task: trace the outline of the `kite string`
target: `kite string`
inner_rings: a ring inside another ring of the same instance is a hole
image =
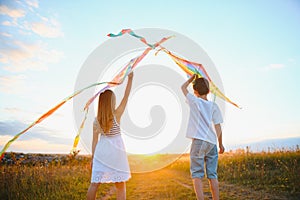
[[[108,34],[109,37],[116,37],[128,33],[133,36],[144,40],[140,40],[143,42],[149,46],[149,47],[145,49],[141,55],[134,58],[130,60],[128,64],[113,78],[113,82],[119,82],[119,84],[123,83],[123,82],[129,73],[134,70],[144,57],[153,49],[154,49],[159,46],[164,42],[172,38],[174,36],[165,37],[163,38],[159,41],[153,44],[148,44],[144,38],[135,34],[132,30],[128,29],[123,29],[120,33],[116,35],[112,34]],[[74,140],[73,147],[71,151],[72,154],[76,153],[76,149],[79,141],[82,130],[83,130],[86,119],[86,117],[83,120]],[[86,114],[87,116],[88,110],[88,109],[91,104],[101,92],[105,90],[104,88],[97,93],[90,99],[88,101],[85,106],[84,110],[87,110]],[[113,86],[109,83],[106,89],[107,89]]]
[[[77,91],[63,100],[63,101],[58,104],[45,113],[25,129],[17,134],[10,140],[8,141],[0,152],[0,159],[2,159],[6,150],[8,149],[13,142],[19,138],[19,137],[30,129],[37,124],[42,122],[45,119],[51,115],[63,105],[68,101],[87,89],[98,85],[104,84],[108,84],[109,85],[105,87],[106,89],[113,86],[121,84],[129,73],[131,71],[132,71],[135,66],[148,54],[150,50],[155,48],[167,40],[171,38],[170,37],[166,38],[164,38],[160,41],[152,45],[148,43],[147,42],[143,37],[137,35],[131,30],[127,30],[120,34],[123,34],[128,33],[133,36],[139,38],[141,41],[149,46],[143,53],[143,54],[138,57],[135,59],[133,64],[128,66],[128,67],[123,68],[127,71],[122,71],[110,82],[104,82],[92,84],[88,86]],[[79,139],[80,134],[84,126],[88,112],[88,109],[90,105],[94,100],[103,90],[104,89],[102,89],[87,102],[85,107],[84,110],[86,111],[85,116],[77,133],[73,146],[73,150],[77,147]],[[115,37],[112,34],[111,37]],[[118,80],[119,82],[115,81]]]
[[[5,151],[9,148],[12,143],[16,140],[23,134],[33,127],[39,123],[40,123],[51,115],[63,105],[70,100],[84,91],[95,86],[104,84],[108,84],[108,83],[112,84],[116,84],[117,83],[109,82],[98,82],[100,83],[95,83],[83,88],[79,90],[78,90],[69,96],[64,99],[59,103],[55,106],[43,114],[36,120],[32,123],[26,128],[17,134],[11,139],[6,143],[0,152],[0,161],[4,156]]]
[[[216,86],[211,80],[202,64],[191,62],[180,57],[176,56],[166,49],[161,46],[160,44],[175,36],[166,37],[168,38],[163,38],[158,42],[154,44],[149,44],[144,37],[137,35],[130,29],[124,29],[118,34],[108,34],[109,37],[117,37],[126,34],[126,33],[141,40],[145,44],[149,47],[139,56],[134,60],[133,64],[129,63],[120,73],[116,75],[112,82],[108,82],[96,83],[79,90],[73,94],[66,98],[61,102],[44,114],[34,122],[25,129],[16,135],[10,140],[6,144],[0,153],[0,159],[2,159],[4,155],[4,152],[8,149],[12,142],[13,142],[20,136],[26,132],[31,128],[37,124],[43,121],[43,120],[51,115],[58,109],[68,101],[76,96],[85,90],[92,87],[106,83],[108,85],[93,96],[86,104],[84,108],[86,112],[83,120],[75,138],[73,146],[73,153],[75,151],[79,141],[80,134],[83,129],[87,116],[90,105],[99,94],[104,90],[111,87],[121,84],[125,78],[149,52],[159,46],[163,48],[164,52],[168,54],[178,66],[182,68],[188,75],[192,75],[194,73],[199,74],[197,75],[203,76],[199,70],[200,69],[210,81],[213,85],[212,86],[216,98],[216,95],[238,107],[238,106],[226,97]],[[184,65],[182,62],[188,63]],[[186,65],[190,64],[191,66]],[[160,51],[159,50],[156,54]]]
[[[236,107],[241,109],[241,107],[236,104],[223,94],[220,90],[213,82],[206,71],[202,64],[194,62],[192,62],[182,58],[175,55],[165,48],[163,47],[159,44],[160,48],[155,54],[155,55],[159,54],[157,53],[162,50],[169,55],[176,64],[189,76],[196,74],[202,77],[205,77],[211,84],[210,83],[210,88],[211,92],[215,95],[214,99],[217,96],[226,101],[230,103]],[[141,36],[139,36],[133,33],[133,31],[129,29],[124,29],[118,34],[113,36],[115,37],[123,35],[127,33],[137,38],[144,38]],[[145,38],[143,42],[147,45],[149,43],[145,43]]]

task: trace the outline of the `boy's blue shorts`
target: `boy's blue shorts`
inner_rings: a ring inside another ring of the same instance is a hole
[[[209,179],[218,179],[217,172],[218,158],[218,154],[217,145],[198,139],[193,139],[190,152],[190,169],[192,178],[203,178],[206,171],[206,177]]]

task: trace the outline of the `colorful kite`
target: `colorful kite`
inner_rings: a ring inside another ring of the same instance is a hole
[[[128,64],[113,78],[112,83],[117,83],[122,84],[126,77],[138,64],[152,49],[154,49],[159,46],[164,42],[173,37],[165,37],[167,38],[163,38],[158,42],[154,44],[148,44],[149,47],[145,49],[143,53],[141,55],[134,58],[130,60]],[[84,108],[85,112],[85,116],[78,131],[74,141],[72,151],[70,152],[76,152],[76,150],[80,137],[81,132],[83,129],[88,112],[88,109],[90,105],[96,98],[101,92],[113,86],[115,86],[115,84],[109,84],[104,88],[102,89],[98,92],[90,99],[87,102]],[[145,39],[141,37],[138,37],[145,43],[147,43]],[[127,31],[129,33],[134,32],[130,32],[128,28]],[[111,34],[112,37],[117,36],[112,34]],[[136,36],[135,34],[132,35]],[[126,32],[125,30],[124,33]]]
[[[55,106],[49,110],[41,116],[31,124],[25,129],[17,134],[10,140],[8,141],[0,152],[0,161],[3,157],[5,152],[13,142],[30,129],[37,124],[42,122],[45,119],[51,115],[63,105],[68,101],[76,96],[85,90],[98,85],[107,84],[117,84],[119,83],[107,82],[102,82],[98,83],[92,84],[82,89],[77,91],[63,100]]]
[[[192,76],[193,74],[197,74],[198,76],[206,78],[209,81],[210,85],[210,92],[215,95],[233,105],[238,108],[240,108],[237,104],[232,101],[221,92],[220,90],[214,83],[209,76],[202,64],[194,62],[189,61],[183,58],[179,57],[175,55],[164,47],[160,46],[161,48],[158,52],[162,50],[169,55],[172,59],[188,76]],[[152,46],[146,42],[146,39],[141,36],[137,35],[130,29],[123,29],[122,31],[115,35],[116,34],[108,34],[109,37],[116,37],[121,36],[125,34],[130,34],[130,35],[139,39],[144,43],[149,46]]]
[[[153,49],[155,48],[155,46],[151,44],[147,43],[146,39],[145,38],[135,34],[131,29],[123,29],[123,30],[118,33],[119,34],[114,34],[110,33],[106,36],[111,37],[116,37],[121,36],[127,33],[127,34],[131,34],[130,35],[139,39],[144,43]]]
[[[84,108],[85,113],[84,118],[82,122],[74,140],[72,152],[75,152],[80,138],[80,134],[83,130],[86,119],[87,119],[88,109],[90,105],[99,94],[105,90],[116,85],[122,84],[124,80],[131,70],[133,70],[137,65],[150,51],[150,50],[154,49],[164,42],[171,38],[172,37],[168,37],[162,39],[158,42],[152,45],[147,43],[145,39],[141,38],[140,38],[142,42],[143,42],[149,46],[141,55],[135,58],[130,60],[130,61],[114,78],[111,82],[106,82],[96,83],[86,87],[78,91],[66,98],[61,102],[54,107],[52,108],[44,114],[31,124],[25,129],[19,133],[15,135],[12,139],[8,141],[0,152],[0,161],[3,157],[5,152],[13,142],[19,138],[19,137],[30,129],[37,124],[43,121],[43,120],[51,115],[58,109],[68,101],[76,96],[85,90],[98,85],[107,84],[105,87],[98,92],[90,99],[89,99]],[[131,34],[136,37],[137,36],[133,33],[127,32]]]
[[[198,76],[206,78],[209,82],[210,88],[210,92],[216,96],[217,96],[225,101],[232,104],[233,105],[238,108],[240,108],[237,104],[232,101],[221,92],[220,90],[214,83],[209,76],[202,64],[189,61],[174,55],[169,51],[165,49],[164,52],[166,52],[183,71],[185,71],[188,76],[192,76],[193,74],[197,74]]]
[[[109,37],[116,37],[121,36],[125,34],[130,34],[130,35],[139,39],[148,46],[142,54],[130,60],[126,66],[115,76],[111,82],[102,82],[93,84],[75,92],[75,93],[69,96],[48,111],[31,124],[25,129],[19,133],[15,135],[12,139],[8,141],[0,152],[0,161],[3,157],[5,152],[13,142],[30,129],[37,124],[42,122],[45,119],[51,115],[63,105],[68,101],[84,91],[89,88],[94,87],[98,85],[107,85],[100,90],[91,98],[87,102],[84,108],[85,113],[84,118],[82,122],[74,140],[72,152],[75,153],[80,137],[80,135],[84,127],[88,112],[91,104],[97,97],[102,92],[107,89],[123,83],[126,77],[150,51],[158,47],[162,48],[158,52],[162,50],[169,55],[178,66],[189,76],[196,74],[209,80],[210,84],[210,89],[212,93],[237,107],[239,107],[225,96],[212,81],[202,64],[197,63],[186,60],[175,55],[160,45],[164,42],[173,37],[174,36],[163,38],[158,42],[154,44],[149,44],[144,37],[137,35],[130,29],[123,29],[120,33],[116,34],[108,34]]]

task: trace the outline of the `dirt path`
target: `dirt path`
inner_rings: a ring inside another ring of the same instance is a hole
[[[279,197],[264,191],[256,191],[252,189],[245,187],[240,186],[223,182],[220,182],[220,199],[230,199],[257,200],[262,200],[260,199],[266,200],[270,199],[271,200],[283,200],[288,198],[283,197]],[[171,174],[173,174],[173,181],[179,185],[191,190],[193,190],[193,187],[191,179],[189,174],[180,172],[179,171],[175,171]],[[207,179],[203,179],[204,190],[204,194],[206,199],[212,199],[209,186],[209,183]]]
[[[110,189],[105,192],[105,195],[98,199],[96,200],[107,200],[111,199],[115,196],[116,190],[114,186],[115,185],[113,185],[108,188]]]
[[[155,172],[140,174],[132,174],[132,178],[127,183],[127,199],[140,200],[153,199],[158,200],[162,199],[163,200],[171,199],[169,200],[184,199],[188,200],[191,199],[196,199],[193,189],[192,182],[189,173],[168,169],[163,169]],[[288,198],[275,196],[275,195],[267,193],[263,191],[255,191],[251,189],[244,187],[239,186],[220,182],[220,199],[225,200],[270,200],[283,200]],[[115,190],[113,184],[105,192],[105,196],[98,200],[111,199],[115,199]],[[212,199],[209,187],[208,180],[205,178],[203,182],[204,186],[204,191],[205,199]]]

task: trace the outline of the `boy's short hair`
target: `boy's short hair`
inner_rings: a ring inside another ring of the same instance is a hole
[[[205,95],[209,93],[209,84],[208,80],[202,77],[201,78],[197,78],[194,82],[193,85],[193,89],[198,92],[199,95]]]

